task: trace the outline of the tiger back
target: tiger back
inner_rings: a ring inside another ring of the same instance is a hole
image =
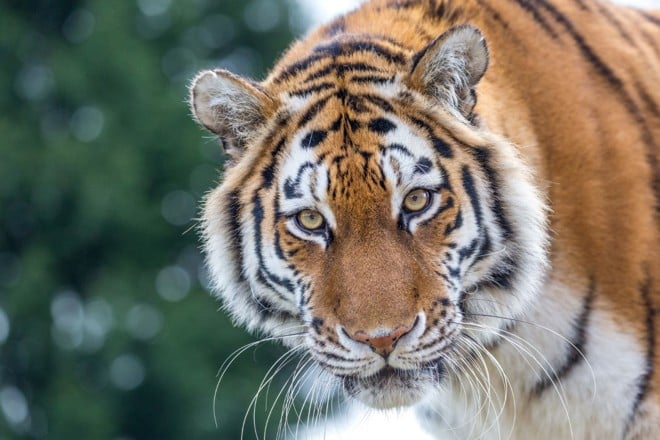
[[[222,182],[204,202],[203,239],[214,290],[237,323],[281,340],[310,357],[316,373],[337,384],[347,396],[375,408],[415,406],[423,424],[438,438],[657,438],[660,434],[659,324],[660,281],[660,14],[593,0],[373,0],[295,42],[264,81],[258,83],[222,70],[200,72],[191,85],[191,107],[197,122],[219,136],[229,158]]]

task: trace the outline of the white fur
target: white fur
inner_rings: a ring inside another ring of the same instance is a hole
[[[393,144],[399,144],[404,146],[414,155],[411,157],[394,149],[387,149],[380,159],[380,166],[392,190],[391,205],[392,218],[397,219],[400,214],[404,199],[411,190],[418,188],[431,189],[440,185],[445,181],[446,176],[442,176],[435,162],[437,155],[427,140],[413,132],[409,126],[399,119],[392,115],[387,115],[388,119],[395,124],[396,128],[384,136],[384,147]],[[434,205],[428,209],[428,215],[415,218],[408,227],[409,231],[414,232],[418,224],[434,214],[442,202],[439,196],[434,199]],[[434,166],[427,174],[418,174],[414,172],[415,166],[421,158],[430,159]],[[398,174],[401,178],[401,184],[397,184]]]
[[[422,420],[438,439],[497,438],[526,439],[536,438],[559,439],[598,439],[621,438],[629,412],[637,390],[634,385],[645,364],[645,355],[634,338],[618,326],[606,312],[608,305],[597,297],[590,320],[583,359],[559,382],[545,390],[540,396],[528,397],[532,388],[556,366],[560,365],[566,354],[567,344],[566,339],[571,338],[572,322],[580,312],[580,300],[586,293],[588,285],[578,291],[556,280],[548,284],[540,298],[520,317],[521,321],[507,337],[515,344],[504,343],[492,352],[493,357],[484,356],[484,365],[475,369],[485,388],[470,383],[470,375],[458,376],[446,392],[440,391],[417,409]],[[510,384],[505,383],[496,367],[495,360],[505,373]],[[488,406],[488,410],[479,410],[484,401]]]

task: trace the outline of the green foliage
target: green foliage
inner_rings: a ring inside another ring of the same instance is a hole
[[[287,3],[261,0],[139,0],[135,1],[75,0],[0,0],[0,134],[0,418],[0,438],[100,439],[111,438],[158,439],[239,439],[242,419],[261,379],[281,350],[270,345],[247,353],[228,371],[216,398],[220,427],[214,427],[212,406],[217,370],[233,350],[253,340],[241,330],[233,328],[204,287],[205,277],[193,220],[199,199],[217,181],[222,159],[218,145],[192,123],[185,103],[187,82],[198,69],[220,65],[257,79],[292,39]]]

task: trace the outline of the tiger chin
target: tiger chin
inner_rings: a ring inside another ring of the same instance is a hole
[[[437,438],[660,439],[659,323],[660,285],[659,198],[660,86],[660,13],[624,8],[599,0],[372,0],[297,41],[282,57],[264,81],[256,82],[219,69],[200,72],[190,86],[190,105],[196,121],[219,137],[227,158],[222,183],[208,194],[203,205],[203,242],[214,290],[236,323],[304,350],[318,369],[334,377],[347,395],[375,408],[414,406],[423,425]]]

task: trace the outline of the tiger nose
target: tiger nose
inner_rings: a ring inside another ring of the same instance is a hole
[[[355,332],[351,339],[369,345],[374,351],[385,357],[389,355],[394,349],[399,339],[411,330],[412,326],[400,325],[388,333],[383,335],[383,331],[375,332],[375,334],[370,334],[362,330]]]

